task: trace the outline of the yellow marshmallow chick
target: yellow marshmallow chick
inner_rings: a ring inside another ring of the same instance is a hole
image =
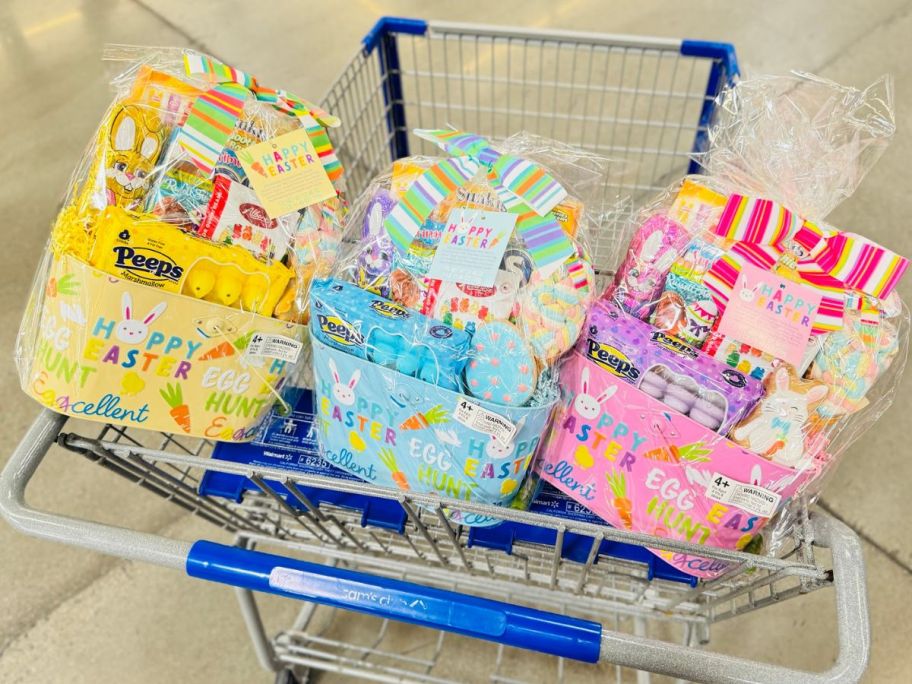
[[[254,275],[247,278],[243,285],[240,296],[241,300],[241,307],[243,311],[258,312],[267,296],[268,283],[267,278]]]
[[[186,293],[198,299],[206,297],[214,288],[216,281],[216,272],[212,266],[200,263],[196,263],[192,268],[186,277],[184,288]]]
[[[243,274],[236,268],[232,266],[225,266],[220,269],[217,275],[215,285],[212,293],[216,301],[226,306],[233,306],[240,296],[244,280]]]

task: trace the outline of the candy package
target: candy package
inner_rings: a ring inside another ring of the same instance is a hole
[[[326,132],[339,120],[293,94],[264,87],[253,76],[188,49],[108,47],[106,58],[125,65],[112,84],[116,96],[76,171],[56,222],[23,319],[17,345],[17,361],[23,390],[50,408],[73,416],[232,441],[246,440],[279,394],[305,342],[309,285],[315,277],[327,274],[338,249],[346,203],[337,187],[342,171]]]
[[[601,194],[609,167],[606,159],[522,133],[496,144],[471,134],[450,130],[419,130],[416,135],[439,146],[443,156],[402,158],[371,183],[349,212],[342,250],[329,278],[311,288],[313,359],[317,402],[321,417],[320,446],[334,464],[378,484],[432,491],[463,499],[505,505],[515,496],[542,437],[558,394],[557,362],[576,343],[596,288],[587,239],[603,208]],[[495,522],[448,511],[451,518],[467,525],[486,525]]]
[[[895,290],[909,261],[863,235],[825,224],[826,215],[853,191],[889,141],[894,131],[890,80],[884,77],[862,92],[805,74],[744,80],[720,94],[708,152],[699,157],[707,175],[686,177],[635,213],[628,250],[614,278],[589,313],[585,334],[568,360],[555,428],[538,466],[543,476],[610,522],[640,531],[729,548],[777,551],[791,524],[789,500],[815,497],[839,455],[888,408],[907,355],[909,315]],[[687,554],[665,554],[670,562],[701,577],[714,577],[728,569]]]

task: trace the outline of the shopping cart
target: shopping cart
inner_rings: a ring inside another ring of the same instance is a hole
[[[212,442],[108,426],[101,429],[44,411],[27,432],[0,477],[0,509],[9,523],[24,533],[120,557],[182,570],[195,577],[233,585],[260,662],[284,681],[303,680],[308,671],[327,671],[387,682],[477,681],[484,666],[491,681],[553,681],[611,676],[645,679],[648,672],[701,681],[857,681],[866,667],[870,639],[860,540],[840,522],[799,502],[799,524],[783,555],[773,558],[715,549],[613,529],[559,501],[553,510],[512,510],[459,501],[460,510],[503,518],[501,526],[474,531],[448,522],[443,510],[451,501],[437,496],[383,489],[359,482],[212,457]],[[647,195],[694,166],[690,154],[704,148],[717,92],[738,75],[735,51],[727,44],[553,31],[539,31],[385,18],[374,27],[323,102],[346,123],[333,136],[353,195],[396,157],[433,151],[409,129],[449,124],[495,138],[523,129],[628,161],[626,173],[606,181],[606,197]],[[52,447],[81,455],[232,534],[233,543],[187,542],[29,508],[23,496],[28,483]],[[712,624],[827,587],[835,598],[840,653],[831,670],[816,675],[720,654],[706,648]],[[733,563],[735,568],[717,580],[697,582],[655,558],[645,546]],[[254,591],[302,600],[305,604],[293,626],[270,638],[263,626]],[[369,639],[353,642],[344,621],[331,622],[332,610],[371,615],[377,626]],[[603,273],[609,272],[620,225],[607,219],[593,250]],[[466,643],[455,633],[494,643],[472,642],[472,670],[447,655]],[[396,622],[430,628],[403,635]]]

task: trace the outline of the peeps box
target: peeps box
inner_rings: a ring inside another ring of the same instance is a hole
[[[553,427],[536,466],[541,477],[616,527],[697,544],[730,549],[743,549],[790,497],[819,472],[815,462],[802,470],[779,465],[752,453],[628,382],[629,367],[601,363],[574,350],[561,370],[563,396],[555,415]],[[714,578],[729,569],[726,563],[694,555],[654,551],[678,569],[701,578]]]
[[[225,441],[249,441],[262,417],[270,410],[290,368],[289,360],[254,354],[247,347],[258,335],[265,341],[282,339],[300,349],[303,327],[114,277],[68,256],[52,258],[46,286],[32,297],[19,341],[20,379],[24,391],[47,407],[77,418]]]
[[[312,338],[316,420],[322,456],[331,464],[375,485],[436,494],[454,499],[507,506],[516,495],[540,443],[557,399],[537,407],[516,407],[493,404],[440,387],[332,347]],[[481,411],[504,418],[517,427],[509,443],[499,442],[469,419],[457,419],[457,405],[469,403],[476,414]],[[489,526],[501,522],[498,518],[449,509],[446,514],[455,522],[469,526]]]

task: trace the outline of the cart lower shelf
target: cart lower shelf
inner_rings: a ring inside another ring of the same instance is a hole
[[[695,582],[657,575],[654,564],[634,560],[629,552],[612,554],[612,543],[693,553],[692,545],[549,515],[474,504],[482,515],[496,512],[510,524],[537,528],[543,533],[534,538],[517,538],[507,550],[473,542],[468,529],[448,523],[443,508],[454,503],[436,496],[382,489],[370,485],[212,459],[210,442],[106,426],[94,437],[67,430],[65,417],[44,411],[22,440],[0,477],[0,513],[21,532],[119,557],[174,568],[196,577],[235,586],[258,655],[266,669],[302,674],[309,668],[354,675],[378,681],[446,681],[439,665],[454,634],[495,642],[486,648],[491,681],[515,681],[516,667],[504,665],[519,652],[537,651],[552,670],[549,681],[559,680],[567,669],[593,667],[582,663],[599,662],[698,681],[858,681],[866,665],[870,645],[861,543],[849,528],[820,512],[813,512],[798,529],[793,547],[782,559],[700,548],[702,555],[739,563],[734,570],[716,580]],[[25,504],[24,490],[50,448],[57,444],[82,455],[234,534],[233,547],[207,541],[187,542],[35,510]],[[705,647],[712,624],[823,588],[835,589],[840,653],[835,665],[825,673],[801,672],[715,653]],[[296,625],[271,639],[264,632],[253,592],[272,593],[306,602]],[[315,627],[314,618],[332,609],[346,616],[352,611],[374,617],[374,637],[355,645]],[[258,487],[237,501],[200,493],[200,483],[207,472],[241,475]],[[398,621],[426,627],[413,642],[431,645],[422,652],[385,647],[389,631]],[[345,496],[401,509],[401,526],[376,525],[361,506],[346,505]],[[567,553],[569,540],[586,540],[587,554]],[[829,547],[832,567],[825,566],[814,550]],[[646,637],[647,626],[658,632],[674,641]]]

